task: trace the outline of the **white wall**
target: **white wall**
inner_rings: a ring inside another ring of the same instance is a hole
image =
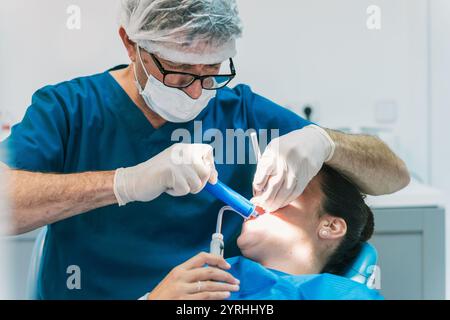
[[[431,91],[430,97],[431,105],[430,109],[431,121],[431,125],[430,129],[431,135],[431,161],[430,165],[431,173],[431,181],[433,185],[442,189],[445,193],[448,200],[447,208],[450,208],[450,171],[449,167],[450,163],[450,127],[449,123],[450,115],[450,1],[446,0],[430,0],[430,13],[431,17],[430,30],[430,67],[430,85]],[[446,265],[450,267],[450,238],[447,231],[447,258]],[[450,298],[450,271],[447,266],[447,298]],[[446,230],[450,230],[450,219],[446,220]]]
[[[238,64],[239,80],[252,84],[253,88],[278,102],[299,108],[305,103],[312,103],[319,107],[320,124],[331,127],[374,126],[385,126],[393,130],[398,137],[400,146],[397,150],[406,161],[411,170],[422,180],[428,181],[427,116],[427,13],[425,0],[342,0],[338,1],[320,0],[288,0],[284,1],[238,0],[245,27],[245,35],[239,46]],[[398,118],[392,123],[384,125],[375,121],[375,106],[382,101],[394,101],[398,107]],[[382,29],[378,31],[368,30],[366,26],[366,8],[374,3],[382,9]]]
[[[14,1],[2,1],[0,13],[0,108],[9,111],[15,120],[19,120],[29,103],[32,93],[44,85],[56,83],[79,76],[97,73],[119,64],[129,62],[119,38],[117,16],[118,0],[16,0]],[[69,30],[65,25],[70,15],[66,13],[67,7],[74,4],[81,8],[81,30]]]

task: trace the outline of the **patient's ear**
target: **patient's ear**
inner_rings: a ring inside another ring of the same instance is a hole
[[[318,235],[320,239],[328,240],[332,240],[339,239],[345,236],[347,230],[347,226],[345,220],[341,218],[328,215],[321,218],[318,229]]]

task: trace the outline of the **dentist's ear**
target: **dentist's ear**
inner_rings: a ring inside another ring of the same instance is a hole
[[[328,215],[323,217],[321,222],[320,222],[318,230],[318,234],[319,238],[326,240],[331,240],[338,239],[344,237],[347,231],[347,225],[344,219]]]
[[[128,36],[124,28],[121,26],[119,29],[119,34],[126,49],[129,57],[132,62],[135,62],[136,60],[136,47],[135,42],[131,41]]]

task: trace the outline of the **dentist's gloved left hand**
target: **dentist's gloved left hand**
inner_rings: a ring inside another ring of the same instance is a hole
[[[114,180],[114,191],[118,204],[121,206],[134,201],[148,202],[154,199],[164,192],[174,196],[182,196],[191,193],[195,194],[201,191],[205,186],[207,182],[216,183],[218,175],[214,164],[213,149],[210,145],[204,144],[188,144],[178,143],[173,145],[147,161],[132,167],[116,169]]]
[[[269,211],[274,211],[287,205],[299,196],[304,190],[309,182],[319,171],[324,163],[333,157],[335,146],[334,142],[325,130],[315,125],[310,125],[301,129],[293,131],[287,134],[272,140],[266,148],[261,158],[258,163],[253,183],[254,194],[255,196],[251,201]]]

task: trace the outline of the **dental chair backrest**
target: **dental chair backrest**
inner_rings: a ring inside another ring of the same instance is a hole
[[[373,282],[376,274],[376,267],[378,256],[377,251],[374,246],[368,243],[364,243],[360,253],[349,267],[343,276],[353,280],[371,287],[371,282]],[[38,285],[41,269],[42,255],[47,231],[47,227],[43,227],[36,238],[29,267],[27,283],[27,298],[31,300],[39,299],[38,289]]]
[[[43,227],[38,234],[35,241],[28,271],[27,284],[26,293],[27,299],[31,300],[35,300],[39,299],[39,294],[38,285],[40,276],[41,268],[42,257],[45,241],[47,231],[47,227]]]
[[[371,288],[372,288],[375,280],[377,267],[378,253],[374,246],[366,242],[363,245],[360,253],[346,271],[343,276],[345,277],[366,285]]]

